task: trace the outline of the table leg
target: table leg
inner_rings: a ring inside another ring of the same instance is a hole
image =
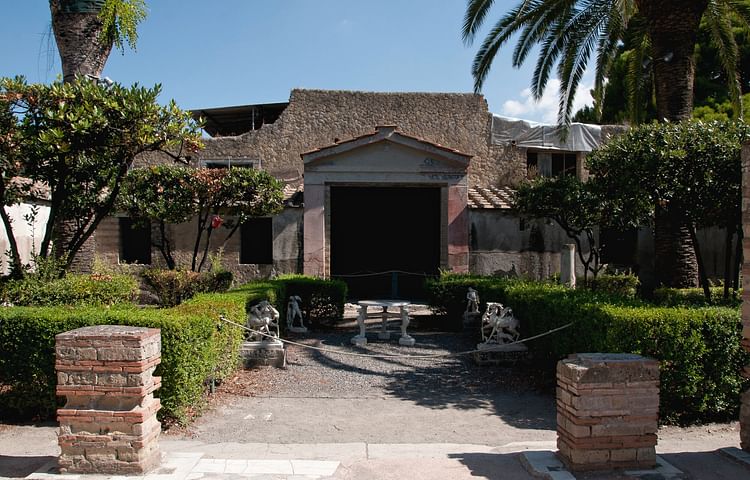
[[[408,308],[405,306],[400,307],[401,321],[401,336],[399,339],[399,344],[405,346],[413,346],[415,343],[415,339],[407,334],[407,328],[410,322]]]
[[[365,323],[367,316],[367,306],[363,305],[359,307],[359,313],[357,318],[357,322],[359,329],[359,334],[351,339],[351,343],[358,346],[362,346],[367,344],[367,341],[365,329]]]
[[[378,338],[382,340],[387,340],[390,338],[390,334],[387,330],[388,313],[387,309],[384,305],[382,313],[382,321],[381,330],[378,334]]]

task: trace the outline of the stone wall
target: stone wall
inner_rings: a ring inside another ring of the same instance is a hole
[[[750,352],[750,286],[744,283],[750,278],[750,143],[745,143],[742,149],[742,222],[744,232],[743,245],[743,257],[742,276],[743,280],[742,307],[743,336],[742,345],[746,350]],[[744,450],[750,451],[750,389],[741,396],[740,427],[741,445]],[[744,375],[750,378],[750,364],[744,368]]]
[[[377,125],[397,125],[400,132],[449,147],[473,156],[469,172],[469,183],[474,186],[515,185],[525,176],[525,149],[490,145],[491,116],[484,96],[473,94],[438,93],[386,93],[314,90],[292,90],[288,106],[275,122],[236,137],[220,137],[205,140],[206,148],[191,159],[193,165],[200,165],[201,159],[246,158],[260,162],[260,166],[278,178],[300,183],[304,168],[299,154],[343,140],[374,132]],[[140,158],[137,165],[151,164],[170,160],[151,155]]]

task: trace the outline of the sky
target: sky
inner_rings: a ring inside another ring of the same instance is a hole
[[[466,0],[146,0],[150,15],[140,27],[137,50],[113,51],[102,75],[123,84],[162,85],[162,102],[174,99],[181,108],[189,109],[287,101],[292,88],[376,91],[471,92],[474,85],[470,70],[473,57],[488,29],[515,1],[498,0],[473,46],[465,46],[460,34]],[[31,82],[50,83],[61,74],[59,58],[51,31],[48,0],[0,0],[6,20],[0,32],[0,77],[23,75]],[[492,113],[550,123],[556,123],[558,81],[552,78],[541,102],[533,102],[528,87],[532,75],[534,56],[520,69],[512,68],[510,58],[514,43],[509,43],[497,56],[482,92]],[[575,109],[591,102],[589,91],[594,77],[588,71],[578,92]]]

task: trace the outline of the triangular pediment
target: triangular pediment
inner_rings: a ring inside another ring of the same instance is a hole
[[[381,171],[466,171],[471,156],[450,148],[397,132],[393,126],[378,127],[375,133],[361,136],[302,154],[306,170],[340,170]]]

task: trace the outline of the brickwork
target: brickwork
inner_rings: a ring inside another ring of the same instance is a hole
[[[161,386],[161,379],[152,375],[161,360],[161,338],[159,329],[119,326],[92,326],[69,331],[56,336],[57,395],[66,396],[67,404],[56,412],[60,427],[58,439],[61,450],[59,465],[62,472],[114,474],[141,474],[157,466],[161,460],[157,441],[162,427],[155,417],[161,403],[152,393]]]
[[[743,336],[742,345],[746,350],[750,352],[750,288],[746,283],[750,276],[750,143],[743,145],[742,152],[742,221],[744,234],[743,243],[743,257],[742,276],[743,280],[742,307]],[[740,427],[741,446],[745,451],[750,451],[750,389],[741,396]],[[750,378],[750,364],[744,368],[744,376]]]
[[[636,355],[624,354],[575,354],[559,362],[557,368],[557,424],[559,457],[573,471],[594,470],[610,470],[616,468],[652,468],[656,462],[655,446],[657,442],[659,392],[659,366],[657,361]]]

